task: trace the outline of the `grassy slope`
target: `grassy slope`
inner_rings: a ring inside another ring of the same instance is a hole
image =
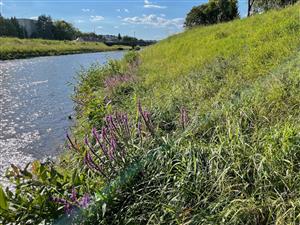
[[[102,43],[96,43],[86,42],[88,43],[65,41],[57,41],[37,39],[29,39],[7,38],[0,38],[0,60],[22,58],[38,56],[55,55],[68,54],[88,52],[93,52],[108,51],[117,50],[118,46],[110,47]]]
[[[155,153],[155,159],[147,163],[142,177],[120,192],[119,199],[106,207],[106,218],[103,223],[166,224],[299,224],[300,206],[299,186],[300,182],[299,167],[300,161],[300,40],[299,4],[281,11],[275,11],[245,19],[203,28],[196,28],[169,38],[144,50],[141,54],[141,63],[136,74],[138,82],[125,87],[125,91],[107,92],[103,84],[103,77],[116,74],[113,68],[106,70],[90,69],[86,78],[82,81],[76,100],[86,100],[78,120],[87,126],[86,134],[93,125],[99,128],[102,122],[101,118],[112,110],[136,112],[136,98],[140,98],[143,105],[152,112],[154,121],[158,126],[157,132],[164,142]],[[178,125],[179,108],[184,106],[188,109],[191,120],[189,129],[182,131]],[[112,100],[111,107],[100,109],[101,101],[106,96]]]

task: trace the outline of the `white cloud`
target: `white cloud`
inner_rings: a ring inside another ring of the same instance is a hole
[[[117,12],[121,12],[121,9],[116,9]]]
[[[34,16],[32,17],[29,18],[33,20],[38,20],[38,16]]]
[[[122,19],[122,16],[117,16],[117,18]]]
[[[103,29],[103,27],[102,26],[98,26],[97,29]]]
[[[144,0],[144,8],[150,8],[163,9],[168,8],[166,6],[162,6],[160,5],[154,4],[148,0]]]
[[[119,26],[114,26],[115,29],[119,29]]]
[[[4,6],[4,3],[2,2],[0,2],[0,6]]]
[[[158,16],[154,14],[149,14],[151,15],[144,15],[141,17],[128,17],[123,19],[123,23],[124,22],[132,24],[136,24],[149,25],[156,27],[175,27],[179,29],[183,28],[184,18],[179,18],[169,19],[161,17]]]
[[[125,8],[124,11],[124,12],[129,13],[129,10]]]
[[[90,19],[91,22],[96,22],[104,20],[104,17],[102,16],[97,15],[95,16],[91,16]]]
[[[87,8],[86,9],[84,8],[82,9],[81,10],[81,11],[86,12],[90,12],[91,10]]]

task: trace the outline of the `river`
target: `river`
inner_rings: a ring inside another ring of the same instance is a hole
[[[70,97],[76,80],[76,74],[82,67],[86,68],[94,63],[104,64],[110,59],[119,59],[123,56],[123,52],[106,52],[104,53],[98,53],[58,56],[33,58],[28,59],[5,61],[0,61],[0,174],[4,174],[5,170],[12,164],[23,166],[36,159],[43,159],[56,156],[63,149],[61,147],[65,140],[65,135],[72,122],[68,117],[74,113],[73,108],[73,103]],[[0,175],[0,184],[7,185],[6,181]]]

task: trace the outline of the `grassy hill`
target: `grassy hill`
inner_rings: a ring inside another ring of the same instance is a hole
[[[67,54],[72,54],[90,52],[95,52],[110,51],[117,50],[119,46],[109,47],[102,43],[96,43],[86,42],[86,43],[70,41],[59,41],[36,39],[28,39],[8,38],[0,37],[0,60],[14,59],[31,57],[42,56],[60,55]]]
[[[64,174],[64,185],[57,185],[60,181],[50,176],[57,186],[54,191],[46,181],[33,192],[41,199],[39,190],[43,190],[43,199],[49,199],[49,195],[67,199],[74,186],[80,198],[89,192],[93,200],[89,207],[72,215],[83,220],[85,224],[300,224],[300,218],[300,66],[300,29],[299,4],[285,9],[213,26],[195,28],[171,37],[143,50],[140,54],[131,52],[121,61],[112,61],[104,67],[94,66],[82,72],[74,99],[77,104],[77,124],[72,136],[71,154],[66,155],[57,170]],[[68,203],[70,207],[76,207],[75,203]],[[67,204],[60,201],[59,205]]]
[[[156,159],[148,163],[145,177],[119,195],[121,205],[113,206],[108,217],[114,221],[135,221],[135,223],[166,224],[288,224],[299,223],[300,207],[299,183],[300,121],[300,36],[299,5],[279,11],[274,11],[248,18],[214,26],[195,28],[169,38],[141,52],[138,69],[132,76],[136,76],[136,82],[123,83],[109,94],[106,87],[100,84],[88,88],[97,98],[107,96],[113,101],[112,110],[135,112],[138,98],[151,113],[157,127],[158,136],[166,138],[165,147],[161,148]],[[91,101],[83,111],[89,113],[82,118],[90,118],[88,125],[99,126],[98,113],[91,117]],[[180,130],[180,108],[186,109],[190,120],[188,128]],[[102,72],[88,73],[94,79],[110,76]],[[118,209],[122,212],[113,215]],[[100,112],[101,117],[106,113]]]

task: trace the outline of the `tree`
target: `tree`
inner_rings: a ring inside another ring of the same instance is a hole
[[[239,17],[238,11],[237,0],[210,0],[208,3],[200,5],[201,6],[193,7],[192,9],[187,15],[185,22],[185,27],[189,28],[194,26],[215,24],[216,23],[229,21]]]
[[[18,22],[16,18],[15,17],[9,18],[11,19],[6,19],[0,15],[0,36],[17,37],[21,38],[25,38],[27,35],[28,34],[24,33],[24,28],[21,27]]]
[[[53,32],[54,28],[53,24],[52,19],[50,16],[42,15],[38,17],[37,26],[37,37],[45,39],[53,39],[54,37],[54,36]]]
[[[269,10],[275,8],[279,8],[296,3],[299,0],[248,0],[248,16],[249,16],[253,13],[255,13]]]
[[[118,40],[121,41],[122,39],[120,32],[118,35]]]
[[[249,17],[251,14],[254,2],[256,1],[254,0],[248,0],[248,5],[247,16]]]
[[[59,40],[74,40],[78,32],[76,28],[74,28],[74,26],[70,23],[66,23],[68,22],[61,20],[57,20],[59,21],[55,21],[53,25],[53,33],[54,39]]]

